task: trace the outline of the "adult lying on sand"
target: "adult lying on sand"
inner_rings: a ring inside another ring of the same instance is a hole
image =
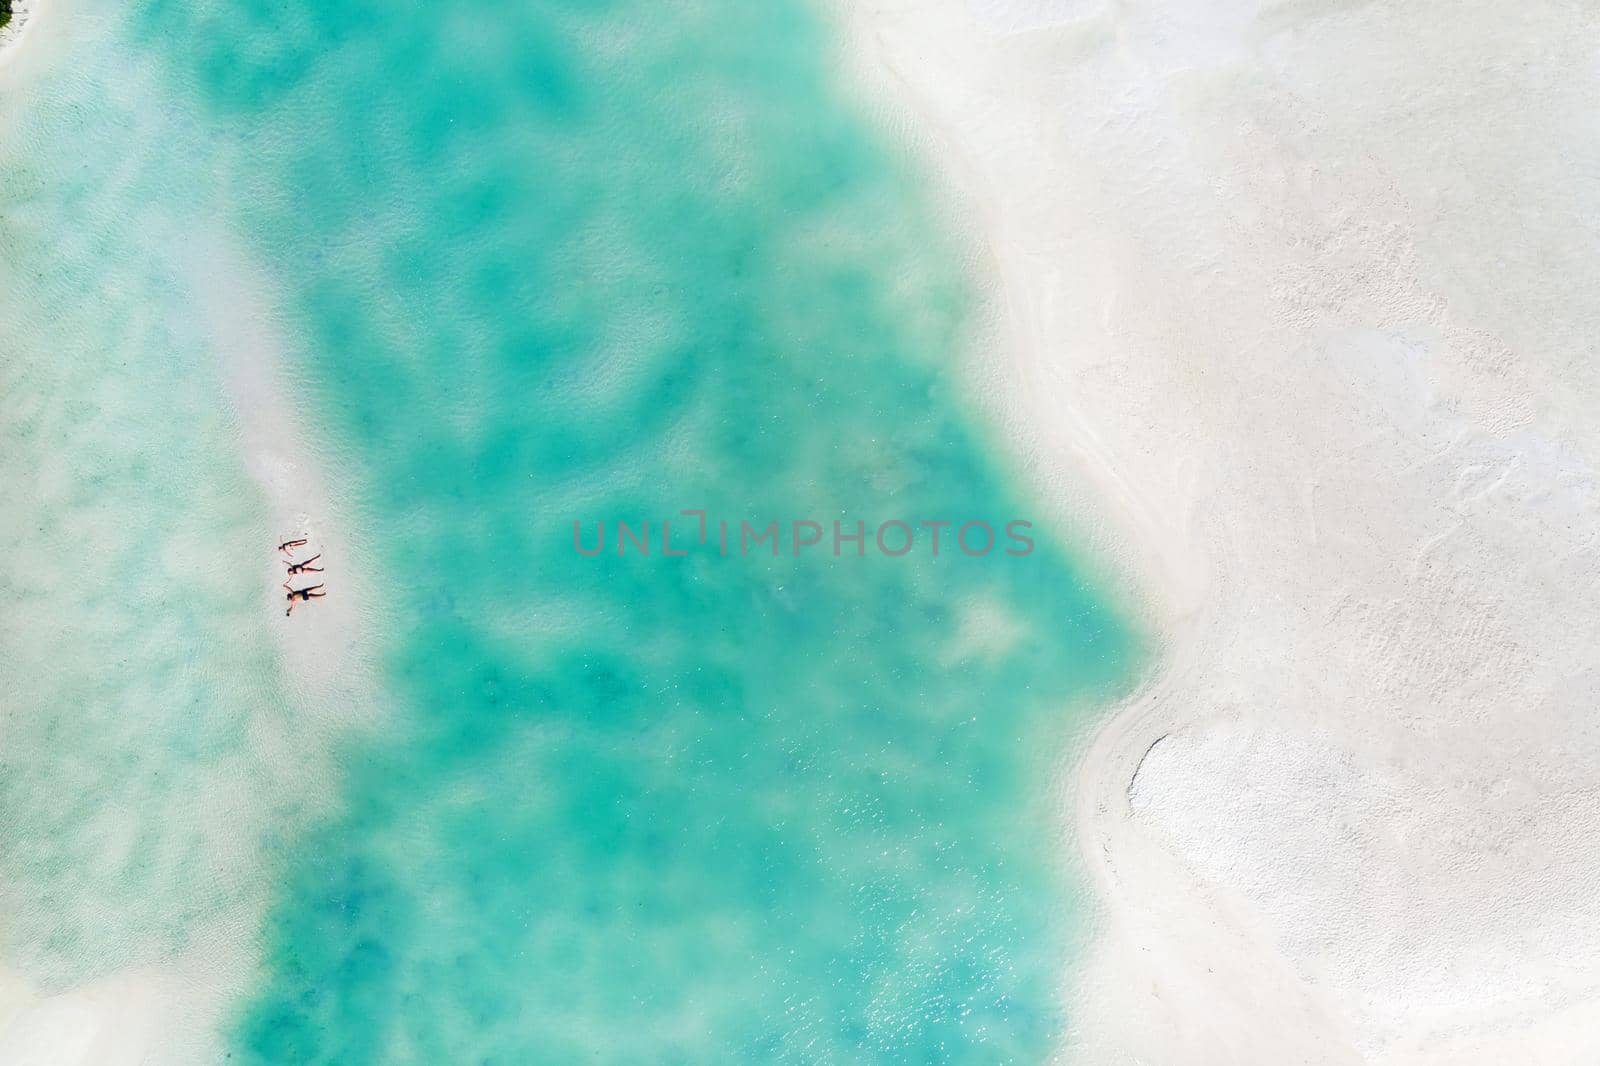
[[[324,572],[324,568],[310,565],[320,559],[320,553],[302,562],[289,561],[286,572],[290,575],[308,572],[320,573]]]
[[[321,590],[325,587],[321,584],[297,590],[292,588],[286,581],[283,586],[287,591],[286,597],[288,604],[286,611],[286,616],[290,615],[297,599],[301,601],[308,601],[313,598],[322,598],[327,594]]]

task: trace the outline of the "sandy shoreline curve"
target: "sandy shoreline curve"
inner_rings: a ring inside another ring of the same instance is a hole
[[[0,66],[4,66],[20,48],[31,23],[34,18],[38,0],[13,0],[11,19],[4,27],[0,27]]]
[[[975,373],[1039,484],[1088,516],[1077,529],[1146,600],[1163,649],[1155,678],[1104,725],[1074,773],[1063,818],[1100,900],[1097,942],[1083,970],[1069,975],[1063,1063],[1591,1063],[1600,1053],[1600,733],[1590,723],[1600,690],[1600,438],[1589,415],[1599,395],[1589,242],[1600,200],[1583,180],[1600,148],[1583,103],[1596,90],[1596,16],[1549,5],[1513,16],[1422,5],[1335,9],[1272,1],[1113,5],[1092,0],[865,0],[836,6],[861,83],[948,182],[1002,320]]]
[[[837,0],[861,82],[942,173],[994,292],[972,379],[1037,485],[1142,603],[1162,649],[1154,677],[1102,726],[1066,779],[1061,823],[1100,899],[1095,947],[1082,969],[1063,977],[1069,1024],[1059,1061],[1076,1064],[1591,1064],[1600,1054],[1600,595],[1600,362],[1593,357],[1600,194],[1584,179],[1600,162],[1592,120],[1600,15],[1553,4],[1467,11],[1434,4],[1313,5],[1290,0],[1112,4],[1104,0]],[[247,460],[265,500],[261,584],[286,671],[309,708],[332,685],[359,696],[364,565],[294,408],[266,297],[250,302],[196,282],[200,324],[220,350]],[[249,944],[225,943],[160,974],[137,970],[55,997],[0,971],[0,1061],[147,1064],[173,1003],[248,967]],[[270,537],[309,532],[327,551],[339,597],[284,619]],[[4,78],[35,62],[59,5],[29,3],[0,45]],[[221,240],[195,251],[193,276],[243,280],[246,293],[271,292]]]

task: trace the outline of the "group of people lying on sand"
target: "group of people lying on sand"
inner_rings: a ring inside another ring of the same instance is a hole
[[[300,574],[315,573],[323,573],[323,568],[314,565],[321,557],[320,553],[300,562],[293,561],[293,551],[308,544],[307,538],[284,540],[277,549],[286,557],[287,572],[292,577]],[[286,616],[291,614],[296,603],[326,596],[323,583],[295,590],[287,579],[282,585],[286,590],[287,605]]]

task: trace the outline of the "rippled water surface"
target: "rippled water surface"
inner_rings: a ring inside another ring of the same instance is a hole
[[[189,931],[251,887],[265,900],[259,966],[224,1013],[233,1063],[1040,1062],[1060,1032],[1059,985],[1071,955],[1073,904],[1047,790],[1072,719],[1124,682],[1131,650],[1117,614],[1055,543],[964,402],[955,370],[966,299],[960,269],[907,164],[841,87],[824,23],[792,0],[464,0],[458,3],[152,2],[108,19],[56,92],[4,135],[10,284],[0,429],[38,464],[39,496],[6,500],[7,531],[38,561],[86,539],[92,566],[0,569],[15,595],[81,637],[63,650],[11,618],[3,632],[28,669],[8,708],[2,855],[18,914],[12,952],[58,981],[183,951]],[[350,728],[331,754],[331,801],[303,811],[293,800],[295,724],[263,641],[252,497],[206,343],[185,329],[192,302],[174,278],[193,234],[216,231],[247,253],[271,281],[284,362],[334,490],[350,507],[378,601],[370,618],[381,729]],[[572,523],[659,522],[686,508],[739,522],[1034,518],[1040,549],[1025,557],[830,552],[579,556]],[[193,549],[209,563],[191,584]]]

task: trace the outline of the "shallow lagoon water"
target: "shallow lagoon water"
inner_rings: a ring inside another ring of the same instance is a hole
[[[183,798],[171,777],[174,719],[147,669],[47,668],[12,711],[17,722],[69,721],[80,675],[108,701],[130,701],[117,744],[148,788],[135,826],[175,840],[171,865],[125,889],[143,924],[69,923],[104,892],[105,819],[63,812],[45,852],[27,823],[40,784],[100,756],[103,734],[34,727],[5,781],[23,816],[7,824],[4,861],[22,871],[51,856],[52,889],[23,900],[12,952],[57,979],[179,950],[197,898],[256,884],[264,900],[259,969],[223,1019],[234,1063],[1040,1062],[1057,1038],[1075,915],[1048,789],[1072,722],[1126,682],[1133,650],[1116,611],[1047,533],[1039,505],[1014,491],[995,443],[974,419],[957,370],[967,300],[955,243],[942,235],[914,171],[837,83],[826,26],[801,3],[479,1],[453,4],[151,3],[109,23],[95,69],[60,77],[82,100],[28,117],[8,168],[37,175],[16,241],[20,264],[62,264],[46,235],[91,248],[48,289],[15,268],[22,296],[65,300],[74,284],[119,293],[162,325],[130,339],[133,371],[107,365],[118,305],[96,306],[69,336],[77,378],[47,376],[37,352],[64,336],[50,317],[20,325],[6,430],[27,430],[26,402],[56,414],[118,372],[135,388],[168,387],[195,411],[132,408],[99,432],[169,464],[198,514],[231,532],[213,596],[185,607],[178,622],[221,640],[170,644],[175,670],[212,679],[193,713],[231,734],[199,747]],[[186,304],[157,260],[189,225],[223,228],[275,283],[283,363],[378,589],[371,634],[382,726],[349,728],[330,755],[332,801],[302,810],[251,745],[262,720],[292,719],[275,678],[255,649],[249,499],[225,420],[200,414],[216,378],[181,328]],[[673,520],[677,540],[695,527],[685,508],[737,523],[1034,519],[1039,549],[1026,557],[918,548],[901,558],[813,552],[579,555],[572,525]],[[104,515],[135,513],[157,539],[172,498],[157,469],[109,467],[91,448],[62,477]],[[183,821],[223,768],[275,799],[239,823],[243,849]],[[150,601],[55,599],[48,609],[150,621]],[[59,182],[74,153],[88,153],[84,181]],[[160,123],[139,117],[156,100],[171,105]],[[110,573],[77,578],[85,599]],[[226,852],[266,878],[214,862]]]

